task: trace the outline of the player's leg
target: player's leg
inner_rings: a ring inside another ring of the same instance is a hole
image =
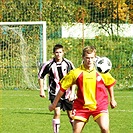
[[[88,121],[90,116],[90,113],[88,109],[83,109],[85,108],[80,109],[76,109],[76,108],[72,111],[74,120],[73,129],[73,133],[81,133],[85,125]]]
[[[72,110],[67,110],[67,114],[69,118],[69,120],[73,128],[73,123],[74,121],[72,115]]]
[[[99,117],[95,120],[99,126],[101,130],[101,133],[109,133],[109,114],[107,113],[102,113],[100,117]]]
[[[62,106],[64,110],[67,110],[67,114],[70,122],[73,128],[73,123],[74,119],[73,121],[72,108],[73,102],[68,100],[69,99],[64,99],[66,100],[62,100]]]
[[[54,111],[54,114],[53,119],[60,119],[60,107],[56,107]]]
[[[74,120],[73,129],[73,133],[81,133],[86,123],[80,120]]]
[[[60,112],[61,102],[59,101],[54,111],[54,114],[52,122],[53,129],[54,133],[59,133],[60,123]],[[55,96],[50,94],[49,97],[50,97],[51,103],[53,103]]]
[[[54,111],[53,122],[52,120],[53,126],[54,133],[59,133],[60,123],[60,107],[56,107]]]

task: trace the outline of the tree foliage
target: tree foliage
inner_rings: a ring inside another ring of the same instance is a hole
[[[47,21],[47,37],[50,39],[47,39],[47,45],[48,51],[51,51],[53,44],[60,42],[65,45],[66,55],[77,65],[81,63],[81,60],[79,60],[81,57],[81,39],[67,38],[60,38],[60,30],[61,26],[65,23],[69,23],[69,25],[75,23],[80,23],[85,24],[96,23],[100,24],[100,28],[104,29],[107,33],[110,28],[112,32],[108,34],[114,35],[112,25],[115,24],[119,27],[119,24],[128,23],[130,24],[133,23],[133,0],[71,0],[1,0],[1,7],[0,18],[2,22],[32,21]],[[24,49],[27,55],[25,61],[31,66],[27,74],[33,75],[36,83],[36,75],[37,71],[35,65],[37,59],[38,61],[40,51],[39,47],[40,39],[40,26],[21,26],[25,28],[22,29],[23,35],[27,43],[25,47],[20,46],[20,38],[15,34],[10,31],[6,34],[3,30],[0,35],[0,56],[1,58],[0,63],[3,64],[3,68],[1,68],[0,75],[2,75],[2,82],[3,82],[0,86],[9,83],[9,87],[15,87],[16,83],[23,87],[25,83],[26,84],[28,80],[23,82],[23,76],[27,71],[24,74],[21,69],[21,56],[24,57],[25,55],[23,54],[21,49]],[[85,46],[93,43],[99,49],[101,56],[109,56],[113,61],[115,69],[115,74],[118,79],[123,81],[123,79],[132,81],[131,67],[133,66],[132,53],[132,38],[127,38],[120,39],[118,35],[118,40],[113,41],[110,37],[97,36],[94,40],[88,39],[83,42]],[[11,74],[9,68],[12,64]],[[14,79],[18,76],[21,78]],[[52,55],[48,52],[48,56]],[[57,37],[59,39],[54,39]]]
[[[101,28],[105,27],[105,25],[103,25],[103,23],[107,25],[114,23],[118,25],[121,23],[133,23],[133,4],[132,0],[80,0],[51,0],[44,0],[46,1],[40,0],[11,0],[2,0],[1,3],[1,13],[0,17],[2,22],[10,21],[8,22],[15,21],[47,21],[47,29],[48,37],[52,36],[51,33],[53,34],[53,33],[57,34],[60,30],[61,25],[65,22],[66,23],[76,23],[74,22],[83,23],[91,23],[93,22],[101,24]]]

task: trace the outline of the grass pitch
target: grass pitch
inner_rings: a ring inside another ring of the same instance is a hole
[[[39,97],[39,91],[37,90],[32,90],[34,91],[28,90],[2,90],[4,91],[0,91],[1,98],[0,99],[0,127],[1,133],[49,133],[53,133],[52,130],[52,122],[53,112],[49,112],[48,107],[50,103],[48,100],[48,98],[44,99]],[[118,107],[114,109],[110,109],[110,107],[109,106],[110,118],[110,133],[132,133],[133,131],[133,91],[115,91],[116,100],[118,104]],[[65,112],[61,111],[61,122],[60,133],[72,133],[71,124],[70,126],[69,120]],[[99,126],[98,128],[97,124],[93,121],[92,116],[89,121],[86,125],[82,133],[100,133]]]

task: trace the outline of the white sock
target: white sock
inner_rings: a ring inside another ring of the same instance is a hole
[[[59,133],[60,123],[60,119],[53,119],[52,124],[53,122],[53,127],[54,133]]]
[[[74,120],[72,120],[74,119],[70,120],[70,122],[73,128],[73,126]]]

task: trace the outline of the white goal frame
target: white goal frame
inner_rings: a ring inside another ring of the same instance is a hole
[[[46,21],[33,21],[31,22],[0,22],[1,27],[2,26],[15,25],[42,25],[43,27],[42,33],[43,35],[43,39],[42,37],[43,41],[42,43],[44,44],[42,44],[43,48],[43,63],[46,62],[47,58],[47,55],[46,50],[47,52],[46,47]]]
[[[22,25],[42,25],[42,39],[41,37],[42,41],[42,63],[45,63],[47,60],[47,55],[46,40],[46,21],[33,21],[29,22],[31,21],[27,22],[23,21],[24,22],[0,22],[0,26],[11,26],[15,25],[13,26]],[[45,79],[44,84],[44,90],[46,90],[47,86],[46,82],[47,82]]]

